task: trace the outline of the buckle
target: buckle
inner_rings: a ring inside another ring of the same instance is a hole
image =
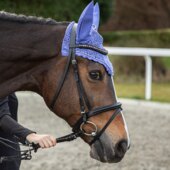
[[[72,59],[72,65],[78,64],[76,63],[78,62],[74,59]]]

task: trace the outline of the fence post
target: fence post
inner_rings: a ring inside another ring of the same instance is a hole
[[[146,100],[150,100],[152,96],[152,60],[151,56],[147,55],[143,58],[145,58],[145,98]]]

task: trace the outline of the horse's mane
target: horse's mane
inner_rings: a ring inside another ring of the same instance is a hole
[[[26,23],[31,23],[44,25],[45,24],[52,25],[56,25],[61,24],[59,25],[63,24],[62,25],[68,24],[68,22],[58,22],[53,19],[49,18],[45,18],[47,19],[41,17],[29,16],[22,15],[18,15],[14,13],[4,12],[6,11],[0,11],[0,20],[4,20],[13,22]]]
[[[62,37],[69,22],[58,22],[50,18],[46,19],[39,17],[20,15],[10,13],[2,11],[0,11],[0,64],[1,66],[3,61],[7,62],[8,61],[22,61],[28,61],[48,59],[58,55],[60,48],[61,41],[63,37]],[[0,65],[0,73],[2,68]]]

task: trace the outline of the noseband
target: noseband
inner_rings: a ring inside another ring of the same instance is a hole
[[[58,143],[61,142],[70,141],[75,139],[83,135],[89,136],[93,138],[89,144],[93,144],[102,134],[113,120],[120,112],[122,110],[121,107],[121,103],[117,103],[110,105],[99,107],[92,110],[91,107],[90,103],[88,99],[82,84],[79,74],[78,66],[75,53],[75,48],[81,48],[93,50],[98,52],[104,55],[107,55],[108,53],[105,49],[101,49],[97,47],[91,45],[81,44],[76,44],[76,25],[75,23],[72,29],[70,41],[70,47],[69,54],[66,66],[64,71],[63,76],[59,84],[59,88],[57,88],[57,89],[50,105],[50,107],[53,111],[56,102],[60,93],[66,78],[70,65],[72,65],[74,72],[74,76],[76,83],[79,96],[79,100],[81,116],[77,122],[75,124],[72,129],[73,133],[70,134],[57,139],[56,139]],[[113,114],[108,121],[100,131],[98,131],[97,126],[92,122],[88,120],[91,117],[99,114],[105,112],[109,111],[111,110],[115,110]],[[94,131],[90,133],[85,132],[83,129],[84,125],[86,125],[88,124],[94,128]],[[85,109],[87,105],[88,110],[86,113]]]

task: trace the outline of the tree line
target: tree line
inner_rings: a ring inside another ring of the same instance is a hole
[[[58,21],[77,21],[82,11],[91,0],[1,0],[0,3],[0,10],[4,10],[8,12],[11,12],[19,14],[32,15],[46,17],[54,18]],[[102,15],[101,16],[101,23],[106,22],[111,15],[112,11],[113,0],[97,0],[94,2],[99,2],[101,10]]]

